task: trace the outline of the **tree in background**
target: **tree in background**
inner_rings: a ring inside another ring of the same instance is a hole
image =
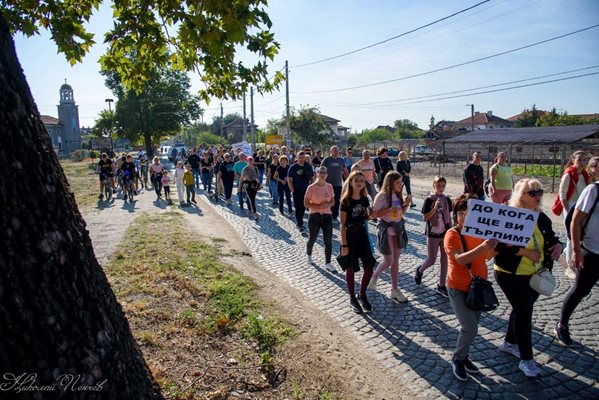
[[[92,136],[97,137],[110,137],[111,133],[113,133],[114,127],[115,126],[114,111],[102,110],[99,114],[99,118],[95,121],[95,125],[91,129]]]
[[[183,132],[175,136],[174,140],[178,142],[183,142],[187,146],[197,147],[203,143],[213,145],[226,144],[227,142],[224,138],[211,132],[209,125],[204,123],[195,123],[184,129]]]
[[[425,134],[423,130],[418,127],[417,123],[414,122],[408,119],[402,119],[394,121],[394,127],[396,128],[398,137],[402,139],[406,139],[423,138]]]
[[[539,117],[545,113],[538,110],[535,103],[530,109],[524,109],[521,114],[515,122],[515,127],[532,127],[536,126]]]
[[[290,128],[295,141],[302,144],[306,144],[313,146],[331,145],[337,142],[338,138],[329,125],[325,123],[324,119],[317,107],[303,106],[298,109],[294,108],[291,113],[290,118]]]
[[[213,121],[211,125],[211,132],[217,135],[221,136],[221,126],[223,127],[232,122],[243,117],[238,113],[231,113],[226,115],[222,118],[219,116],[214,116]],[[248,124],[248,131],[249,129],[249,122]],[[222,125],[220,124],[222,120]]]
[[[0,117],[3,133],[0,137],[0,168],[18,173],[19,179],[10,174],[0,175],[0,223],[3,228],[3,245],[0,251],[0,326],[3,330],[0,345],[0,363],[3,371],[15,374],[37,373],[36,386],[51,385],[59,374],[72,373],[79,377],[81,385],[102,384],[99,392],[81,391],[46,393],[47,398],[57,398],[63,394],[72,399],[149,400],[164,398],[138,348],[122,309],[95,257],[90,237],[43,124],[16,55],[12,35],[20,31],[29,36],[36,34],[40,28],[50,30],[59,50],[74,64],[83,58],[95,41],[84,25],[100,4],[101,0],[81,0],[76,2],[0,1]],[[271,25],[262,0],[231,2],[216,0],[199,0],[190,4],[176,0],[131,0],[113,2],[114,27],[105,37],[109,52],[101,59],[103,70],[119,72],[124,88],[141,90],[157,69],[165,67],[170,62],[183,70],[199,71],[206,86],[201,92],[203,96],[237,97],[251,85],[260,91],[269,90],[283,77],[279,72],[272,83],[267,80],[267,60],[272,60],[279,47],[268,30]],[[255,67],[248,68],[235,60],[236,49],[245,48],[261,58]],[[26,174],[24,168],[31,165],[44,167],[44,174]],[[25,392],[23,398],[36,398],[41,393]],[[13,201],[16,193],[20,201]]]
[[[567,111],[563,111],[559,112],[554,107],[551,111],[542,115],[538,118],[536,122],[536,126],[542,127],[551,126],[567,126],[574,125],[595,124],[599,124],[599,118],[584,118],[577,116],[568,115]]]
[[[149,157],[153,156],[153,143],[158,143],[163,137],[178,133],[183,128],[199,118],[203,112],[199,106],[199,97],[193,95],[189,92],[190,86],[190,80],[186,73],[166,67],[158,69],[153,72],[153,78],[145,83],[141,92],[137,92],[124,86],[119,76],[114,72],[103,72],[107,76],[106,85],[118,99],[115,106],[114,128],[118,137],[126,138],[132,143],[143,142]]]
[[[370,143],[374,143],[387,141],[399,139],[396,133],[390,133],[387,129],[379,128],[374,129],[367,129],[363,130],[360,134],[356,135],[356,142],[363,146],[364,146]]]

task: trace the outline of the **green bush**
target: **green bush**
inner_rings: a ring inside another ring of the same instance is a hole
[[[95,150],[91,150],[90,153],[90,157],[93,158],[99,158],[100,156],[100,155],[99,151]]]

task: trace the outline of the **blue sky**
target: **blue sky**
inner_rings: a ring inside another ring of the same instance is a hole
[[[599,24],[599,0],[493,0],[467,12],[417,32],[342,58],[303,67],[298,65],[345,53],[387,39],[479,3],[482,0],[408,0],[360,1],[270,0],[268,9],[276,39],[281,45],[280,53],[271,66],[273,72],[283,67],[286,59],[290,66],[290,102],[292,106],[308,105],[319,106],[322,113],[335,118],[355,132],[407,118],[426,128],[432,114],[436,120],[459,120],[469,116],[469,104],[473,103],[477,111],[492,111],[496,115],[507,118],[534,104],[541,109],[559,108],[574,114],[599,112],[599,75],[499,92],[412,104],[408,101],[387,103],[383,102],[475,88],[599,65],[599,27],[564,38],[498,57],[432,74],[366,88],[319,93],[314,92],[341,89],[396,79],[457,64],[509,50]],[[113,97],[99,72],[98,58],[103,52],[102,35],[111,25],[111,9],[104,4],[89,23],[98,43],[82,64],[71,67],[57,51],[47,32],[35,38],[15,37],[17,52],[41,114],[56,116],[59,88],[66,78],[74,90],[82,126],[92,126],[99,112],[106,107],[105,98]],[[284,111],[285,93],[283,86],[280,92],[254,96],[255,121],[263,127],[269,118],[279,118]],[[204,105],[206,122],[219,113],[219,99]],[[242,112],[241,102],[223,100],[224,113]],[[520,83],[525,84],[599,71],[599,67],[589,70]],[[198,78],[191,76],[195,90],[201,87]],[[240,53],[240,58],[250,62],[252,58]]]

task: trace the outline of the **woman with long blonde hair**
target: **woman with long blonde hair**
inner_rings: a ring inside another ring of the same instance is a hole
[[[509,205],[525,209],[539,211],[539,215],[531,237],[526,246],[509,246],[503,243],[497,243],[496,254],[494,261],[495,279],[508,300],[512,308],[504,341],[499,349],[520,359],[519,368],[528,377],[538,377],[542,374],[533,357],[532,340],[532,317],[534,304],[540,295],[530,285],[531,277],[539,270],[545,268],[551,271],[553,267],[553,262],[558,259],[563,247],[552,229],[551,219],[541,211],[542,197],[544,193],[542,184],[538,179],[520,179],[516,184]]]
[[[401,249],[407,245],[407,238],[403,216],[407,210],[411,202],[411,194],[404,199],[402,193],[403,188],[401,175],[396,171],[390,171],[385,177],[380,191],[375,198],[371,218],[378,218],[378,246],[380,251],[384,256],[384,261],[380,263],[373,275],[370,285],[371,290],[376,290],[376,286],[379,278],[383,271],[390,267],[391,269],[391,280],[392,288],[390,298],[397,302],[407,302],[408,300],[398,288],[399,264],[398,266]]]

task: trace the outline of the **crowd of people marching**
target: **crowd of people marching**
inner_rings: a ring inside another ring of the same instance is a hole
[[[595,207],[599,198],[599,159],[579,150],[573,154],[561,179],[559,194],[551,211],[563,218],[571,235],[563,245],[554,232],[551,219],[541,209],[543,186],[539,180],[527,178],[514,182],[506,153],[498,152],[486,180],[479,151],[475,153],[463,173],[464,191],[453,201],[444,193],[448,182],[443,176],[432,177],[430,194],[423,200],[422,213],[427,241],[425,260],[414,271],[414,281],[419,286],[427,270],[439,261],[437,293],[448,298],[461,327],[451,365],[456,378],[465,381],[469,375],[480,372],[469,356],[469,349],[477,335],[481,312],[469,308],[466,301],[473,275],[486,280],[489,273],[487,263],[491,258],[495,280],[509,302],[511,310],[504,340],[498,349],[520,359],[519,367],[527,377],[539,377],[542,373],[533,358],[532,343],[532,315],[539,293],[529,285],[531,278],[541,267],[552,271],[554,262],[564,252],[573,284],[564,301],[555,331],[557,337],[564,346],[574,345],[569,330],[569,321],[578,304],[587,296],[599,279],[599,213]],[[306,252],[308,262],[314,265],[313,252],[314,245],[322,230],[325,256],[325,269],[332,273],[338,271],[332,262],[334,227],[339,230],[340,243],[338,263],[345,273],[350,307],[356,314],[374,310],[368,299],[368,290],[375,293],[381,273],[390,268],[391,284],[390,300],[400,303],[409,301],[399,287],[399,259],[409,240],[404,217],[410,207],[416,207],[412,197],[410,177],[411,167],[407,152],[401,151],[394,166],[386,148],[379,148],[374,156],[367,150],[354,159],[352,148],[347,148],[343,157],[337,146],[332,146],[326,158],[319,149],[314,153],[307,147],[297,151],[284,147],[246,154],[240,149],[204,146],[176,154],[173,177],[181,207],[196,204],[195,195],[200,186],[213,201],[225,201],[228,206],[232,204],[234,190],[240,209],[247,207],[249,218],[258,220],[260,214],[256,202],[257,193],[264,188],[272,200],[271,206],[282,214],[294,218],[298,231],[307,235]],[[492,202],[540,212],[529,243],[523,246],[506,245],[494,239],[485,240],[460,233],[468,212],[468,199],[487,200]],[[171,201],[169,170],[155,156],[151,163],[141,151],[136,158],[128,154],[112,161],[105,153],[98,164],[100,180],[100,200],[114,193],[117,185],[122,188],[125,200],[133,201],[138,189],[152,186],[159,200]],[[354,276],[361,268],[363,272],[357,295]],[[375,224],[375,241],[371,239],[369,221]],[[379,263],[375,257],[375,246],[383,257]],[[304,226],[304,215],[308,212],[308,232]]]

